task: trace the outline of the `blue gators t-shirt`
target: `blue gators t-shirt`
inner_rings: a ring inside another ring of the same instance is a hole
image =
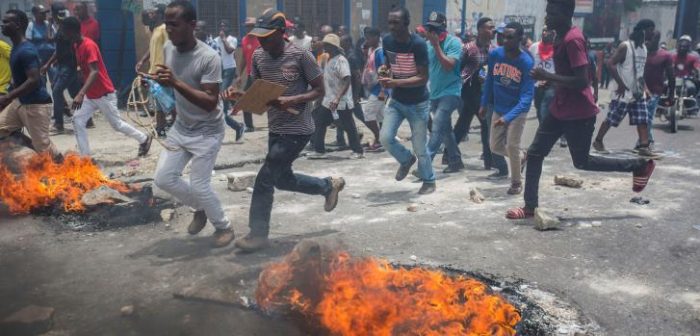
[[[422,38],[412,33],[409,41],[405,43],[399,42],[390,34],[384,37],[383,42],[383,49],[387,65],[391,68],[392,74],[394,79],[405,79],[418,75],[418,67],[428,67],[429,63],[426,42]],[[400,103],[407,105],[414,105],[428,100],[429,96],[426,85],[422,85],[414,87],[397,87],[392,90],[392,98]]]
[[[446,39],[439,44],[444,54],[449,58],[455,59],[456,63],[452,70],[448,71],[443,67],[438,58],[432,44],[428,43],[429,67],[429,79],[430,99],[433,100],[446,96],[460,96],[461,92],[462,82],[460,72],[461,67],[460,62],[462,51],[462,43],[458,38],[452,35],[447,35]]]
[[[489,55],[488,66],[488,72],[482,95],[481,102],[482,106],[486,106],[493,102],[494,111],[502,115],[506,122],[510,122],[521,114],[528,112],[532,103],[534,91],[534,82],[530,74],[534,62],[530,55],[521,51],[519,57],[515,59],[508,58],[503,47],[495,48]]]
[[[19,87],[27,80],[26,71],[32,69],[39,69],[41,65],[37,50],[30,42],[25,41],[13,47],[10,57],[10,65],[12,73],[13,83],[14,88]],[[23,96],[19,97],[20,104],[47,104],[52,102],[51,98],[46,88],[45,76],[39,76],[40,82],[37,88]]]
[[[379,47],[374,52],[374,57],[375,63],[374,70],[376,71],[383,65],[385,65],[384,53],[383,48]],[[370,93],[375,96],[378,96],[381,91],[381,86],[380,84],[376,84],[371,88]],[[385,90],[385,94],[386,93],[390,90]]]

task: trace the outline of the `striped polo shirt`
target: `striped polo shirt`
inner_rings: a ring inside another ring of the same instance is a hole
[[[292,96],[302,94],[308,91],[310,82],[322,75],[322,71],[310,51],[301,49],[290,43],[286,43],[285,49],[282,55],[276,58],[272,57],[260,47],[255,51],[252,58],[252,76],[256,79],[262,79],[274,83],[286,86],[287,89],[282,96]],[[306,109],[306,102],[293,106],[295,110],[299,111],[298,115],[272,107],[268,111],[268,117],[269,131],[276,134],[309,135],[314,132],[314,124],[311,112]]]

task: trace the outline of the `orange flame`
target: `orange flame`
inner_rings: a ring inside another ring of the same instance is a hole
[[[106,186],[120,192],[126,192],[131,189],[122,182],[111,180],[105,176],[89,157],[81,157],[75,154],[67,154],[62,163],[55,163],[49,153],[35,154],[25,163],[21,164],[21,175],[16,176],[5,166],[0,163],[0,202],[8,206],[11,213],[16,214],[27,213],[34,209],[60,202],[65,210],[71,212],[83,211],[85,208],[80,199],[84,194],[101,186]]]
[[[256,299],[260,307],[267,312],[287,309],[315,320],[332,335],[355,336],[375,335],[379,336],[400,335],[490,335],[511,336],[516,334],[515,327],[520,320],[520,315],[516,308],[501,297],[490,293],[487,285],[471,278],[449,276],[442,272],[423,268],[395,268],[386,261],[373,258],[352,258],[347,252],[334,253],[328,262],[300,261],[294,250],[283,262],[270,265],[262,272],[256,294]]]

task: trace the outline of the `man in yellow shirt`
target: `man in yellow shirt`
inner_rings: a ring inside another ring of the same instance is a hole
[[[0,95],[6,95],[8,92],[8,87],[11,80],[10,60],[11,46],[3,40],[0,40]]]
[[[153,29],[149,45],[149,49],[136,65],[136,72],[139,73],[144,63],[148,61],[149,67],[148,74],[155,74],[158,69],[157,65],[164,65],[163,47],[168,40],[168,36],[166,31],[164,21],[165,5],[159,3],[153,11],[152,24]],[[152,105],[156,111],[156,131],[158,132],[158,136],[164,137],[166,132],[166,120],[165,111],[163,111],[154,103],[152,97],[148,100],[152,101]]]

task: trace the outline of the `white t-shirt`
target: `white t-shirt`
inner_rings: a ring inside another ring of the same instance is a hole
[[[304,37],[300,39],[293,35],[289,39],[289,41],[297,47],[303,50],[306,50],[311,51],[311,49],[312,37],[308,36],[309,35],[304,35]]]
[[[534,42],[530,48],[529,51],[533,58],[534,64],[533,68],[541,68],[548,72],[554,74],[555,72],[555,67],[554,63],[553,56],[546,60],[542,60],[540,57],[539,48],[540,42]],[[537,81],[535,86],[540,86],[544,84],[544,81]]]
[[[642,44],[633,50],[633,42],[629,41],[621,42],[627,46],[625,59],[623,63],[617,64],[617,70],[622,81],[628,89],[623,96],[618,98],[615,93],[617,89],[617,83],[613,81],[613,85],[611,89],[613,100],[617,100],[625,102],[630,102],[634,100],[634,96],[633,93],[639,83],[639,80],[643,78],[647,55],[646,45]],[[636,65],[636,79],[635,76],[635,69],[634,65]],[[643,87],[638,89],[643,92]]]
[[[237,39],[234,37],[229,35],[226,39],[229,45],[234,48],[234,52],[230,53],[227,53],[226,49],[223,42],[220,37],[215,38],[215,43],[217,43],[221,57],[222,61],[222,69],[226,70],[227,69],[236,68],[236,64],[234,56],[235,49],[237,48]]]
[[[330,59],[329,59],[324,70],[324,77],[325,95],[321,104],[328,109],[331,102],[338,97],[338,93],[341,88],[342,79],[351,76],[350,66],[348,60],[342,55],[338,55]],[[342,95],[337,108],[339,110],[348,110],[354,108],[352,93],[352,88],[348,87],[347,91]]]

